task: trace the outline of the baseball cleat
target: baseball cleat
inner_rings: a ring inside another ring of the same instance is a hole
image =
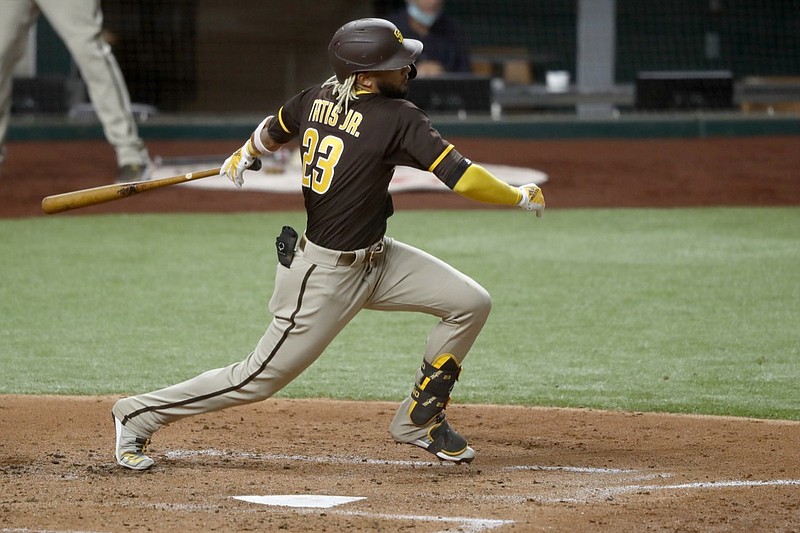
[[[128,164],[121,166],[118,170],[118,175],[116,181],[118,183],[128,183],[144,181],[149,181],[152,170],[149,162],[140,164]]]
[[[118,464],[126,468],[139,471],[147,470],[155,463],[150,457],[145,454],[146,448],[150,442],[148,438],[144,438],[137,435],[127,428],[112,414],[114,420],[116,436],[115,457]]]
[[[466,439],[456,432],[441,415],[438,423],[431,426],[426,436],[410,442],[410,444],[418,446],[435,455],[441,460],[453,462],[458,464],[471,462],[475,456],[474,450],[468,446]]]

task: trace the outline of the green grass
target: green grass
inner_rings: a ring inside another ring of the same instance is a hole
[[[401,212],[390,220],[390,235],[435,254],[479,281],[494,297],[493,313],[469,356],[454,395],[455,402],[512,404],[717,414],[800,420],[800,208],[715,208],[655,210],[550,210],[541,221],[515,210]],[[252,350],[269,319],[267,308],[275,270],[274,239],[283,224],[304,225],[302,214],[63,216],[0,221],[0,393],[117,394],[148,391],[240,359]],[[399,400],[407,393],[433,319],[424,315],[364,311],[347,327],[315,365],[281,392],[281,396]]]

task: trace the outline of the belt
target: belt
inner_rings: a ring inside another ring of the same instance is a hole
[[[375,262],[383,253],[385,249],[383,241],[379,241],[378,243],[366,249],[357,251],[337,251],[338,255],[336,262],[336,266],[353,266],[363,262],[367,262],[370,270]],[[305,251],[306,245],[309,242],[304,234],[301,238],[298,246],[301,251]]]

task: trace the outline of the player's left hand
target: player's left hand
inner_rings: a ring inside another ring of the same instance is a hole
[[[244,183],[243,174],[244,170],[257,170],[261,168],[261,162],[259,158],[261,154],[252,144],[249,138],[244,145],[225,160],[220,170],[220,175],[226,177],[231,181],[240,189]]]
[[[522,195],[522,198],[518,204],[519,207],[525,210],[534,211],[539,219],[542,215],[545,207],[545,201],[542,190],[534,182],[529,184],[523,185],[518,188]]]

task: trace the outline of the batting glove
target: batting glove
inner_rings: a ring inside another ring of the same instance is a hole
[[[243,176],[243,172],[248,169],[257,170],[261,167],[261,162],[259,158],[262,154],[254,147],[250,138],[244,145],[225,160],[220,170],[220,175],[226,177],[231,181],[240,189],[243,185],[244,181]]]
[[[518,187],[523,197],[517,205],[521,208],[530,211],[534,211],[539,219],[542,215],[545,207],[545,200],[541,189],[535,183],[531,183]]]

